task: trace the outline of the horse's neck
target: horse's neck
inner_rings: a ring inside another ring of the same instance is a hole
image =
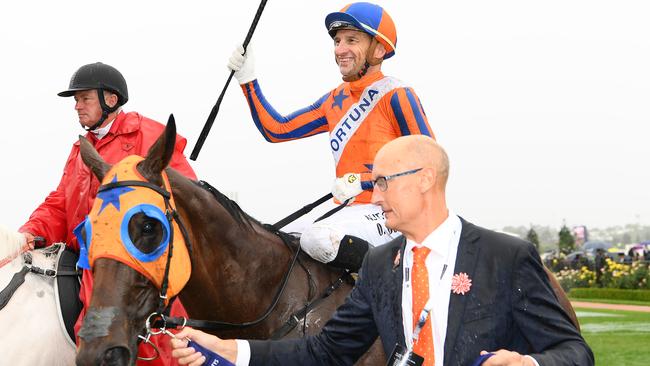
[[[10,258],[15,257],[22,249],[25,244],[25,239],[24,235],[14,231],[9,230],[3,226],[0,226],[0,262],[6,258]]]
[[[9,230],[2,226],[0,226],[0,290],[4,289],[9,283],[14,274],[20,269],[23,264],[23,260],[21,254],[25,241],[24,236],[23,235]]]
[[[266,230],[253,220],[240,222],[207,191],[181,183],[173,184],[176,203],[191,233],[193,247],[192,264],[192,276],[180,296],[191,317],[212,317],[216,314],[237,314],[245,319],[251,315],[241,310],[241,299],[255,299],[255,302],[265,303],[264,298],[266,293],[272,293],[280,281],[291,259],[291,253],[278,236]],[[258,311],[257,304],[248,304],[251,314]],[[239,319],[229,319],[234,322]]]

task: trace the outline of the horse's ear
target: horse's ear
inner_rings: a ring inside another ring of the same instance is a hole
[[[101,183],[103,181],[104,177],[111,167],[99,154],[91,143],[83,136],[79,135],[80,147],[80,151],[83,162],[88,166],[98,179]]]
[[[159,176],[163,169],[167,167],[173,155],[176,139],[176,129],[174,116],[171,114],[168,120],[165,130],[148,151],[147,156],[143,162],[138,167],[141,173],[147,178],[152,179]]]

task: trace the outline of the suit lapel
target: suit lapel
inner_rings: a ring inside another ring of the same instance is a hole
[[[479,236],[475,226],[461,218],[462,226],[461,234],[455,263],[454,274],[465,273],[472,279],[474,275],[477,262],[479,249],[476,242]],[[451,293],[450,298],[448,315],[447,330],[444,349],[444,365],[449,365],[452,358],[455,354],[454,349],[459,331],[464,317],[464,312],[469,296]]]
[[[398,246],[393,249],[392,257],[393,261],[387,284],[390,289],[399,289],[400,296],[393,296],[391,306],[389,307],[390,311],[395,317],[393,326],[396,331],[397,337],[396,342],[405,347],[406,344],[404,336],[402,304],[402,292],[403,278],[404,252],[406,243],[406,239],[402,236]]]

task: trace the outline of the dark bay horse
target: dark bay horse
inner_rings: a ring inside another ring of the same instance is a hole
[[[242,323],[257,319],[268,309],[293,258],[298,243],[286,245],[281,238],[244,213],[234,202],[217,192],[216,196],[171,169],[166,169],[172,192],[179,215],[186,226],[189,240],[192,244],[192,266],[189,280],[179,295],[191,318]],[[80,338],[77,365],[131,365],[135,363],[137,350],[137,337],[145,327],[145,319],[158,308],[159,290],[143,274],[116,260],[100,258],[93,265],[94,288],[91,302],[80,333],[93,335]],[[220,337],[231,338],[266,339],[283,326],[290,316],[340,278],[341,273],[313,260],[306,255],[300,253],[299,262],[290,273],[286,289],[267,319],[253,327],[216,332]],[[172,155],[176,135],[174,122],[170,120],[164,133],[149,151],[147,158],[137,165],[137,169],[144,179],[162,187],[161,171],[167,166]],[[351,290],[352,285],[344,281],[341,287],[309,313],[288,336],[316,333]],[[160,225],[141,214],[133,216],[129,224],[129,232],[136,246],[146,246],[147,235],[153,231],[155,237],[160,237]],[[89,143],[82,138],[81,153],[84,161],[102,182],[110,168]],[[377,365],[385,363],[382,349],[377,342],[358,364]],[[105,309],[112,309],[109,317]]]
[[[220,193],[212,193],[170,169],[165,169],[172,156],[176,133],[175,125],[171,117],[164,132],[151,149],[146,158],[136,165],[140,176],[157,187],[166,187],[161,172],[166,171],[177,211],[187,230],[187,241],[191,242],[191,275],[179,295],[191,318],[243,323],[257,319],[268,310],[293,259],[298,244],[287,245],[280,236],[272,232],[246,214],[232,201]],[[136,359],[138,335],[142,333],[147,317],[159,308],[159,288],[152,283],[152,279],[130,266],[116,260],[104,257],[92,262],[94,282],[92,299],[80,333],[80,342],[77,359],[77,365],[133,365]],[[340,278],[340,273],[300,253],[299,263],[290,273],[286,289],[267,318],[253,327],[215,332],[221,338],[236,338],[266,339],[283,326],[290,316]],[[344,284],[304,318],[289,336],[317,333],[351,289],[349,282]],[[155,249],[151,243],[160,243],[165,234],[161,223],[141,213],[133,216],[128,223],[128,234],[140,252],[149,253]],[[111,168],[85,139],[81,138],[81,153],[84,161],[104,185],[112,180],[107,174]],[[384,355],[378,341],[357,364],[370,365],[384,365]],[[569,313],[575,315],[564,293],[557,284],[556,293]],[[176,271],[173,265],[168,272],[173,275]],[[119,237],[120,233],[116,232],[112,236]]]

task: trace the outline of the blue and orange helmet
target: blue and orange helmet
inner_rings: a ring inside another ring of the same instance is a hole
[[[331,37],[335,35],[337,30],[348,28],[355,28],[368,34],[382,44],[386,50],[385,59],[392,57],[395,53],[397,39],[396,28],[392,19],[386,11],[381,7],[372,3],[362,2],[356,2],[346,6],[338,12],[330,13],[325,19],[325,25]]]

